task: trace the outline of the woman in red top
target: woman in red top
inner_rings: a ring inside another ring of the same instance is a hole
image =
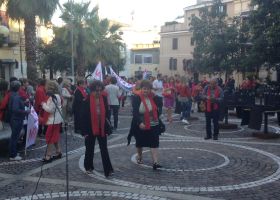
[[[181,83],[179,87],[178,88],[178,101],[180,102],[182,111],[181,114],[181,119],[183,123],[188,124],[189,124],[188,120],[190,116],[191,108],[191,91],[188,85],[187,79],[186,77],[182,77],[181,79]]]
[[[164,97],[164,106],[167,110],[167,119],[169,123],[172,123],[172,108],[174,107],[175,95],[175,81],[174,77],[170,77],[166,83],[164,83],[163,95]]]

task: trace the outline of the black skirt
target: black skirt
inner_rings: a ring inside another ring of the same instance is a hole
[[[158,148],[159,146],[159,125],[155,126],[154,126],[149,130],[138,130],[134,135],[136,142],[136,147],[138,148],[145,147],[154,148]]]

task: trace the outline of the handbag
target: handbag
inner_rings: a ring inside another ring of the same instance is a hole
[[[110,120],[106,118],[105,121],[105,132],[107,135],[111,135],[113,132],[113,127],[110,121],[108,121]]]
[[[201,112],[205,112],[206,110],[206,106],[204,101],[202,101],[199,103],[199,107]]]
[[[161,134],[165,132],[166,130],[165,124],[163,123],[161,119],[159,119],[159,133]]]

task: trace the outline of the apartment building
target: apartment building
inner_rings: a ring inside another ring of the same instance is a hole
[[[20,23],[10,20],[3,6],[0,9],[0,33],[1,37],[0,42],[0,78],[8,81],[11,76],[22,77],[26,77],[26,67],[24,42],[23,28],[22,23]]]
[[[199,16],[199,9],[204,7],[208,7],[212,5],[212,0],[197,0],[197,4],[184,8],[184,23],[170,23],[165,25],[161,27],[160,38],[161,36],[160,55],[160,64],[161,72],[166,75],[183,74],[188,74],[191,76],[192,74],[185,69],[187,69],[186,65],[188,65],[193,58],[192,54],[194,49],[194,43],[192,39],[192,33],[190,30],[190,23],[193,16]],[[223,9],[227,12],[228,18],[236,16],[247,15],[251,8],[250,5],[250,0],[223,0],[224,5]]]
[[[160,45],[159,43],[156,43],[152,44],[134,44],[130,51],[130,68],[129,73],[130,71],[129,77],[133,77],[133,76],[141,74],[145,71],[150,75],[155,76],[159,71],[159,65]]]

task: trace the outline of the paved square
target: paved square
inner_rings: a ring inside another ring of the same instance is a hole
[[[71,127],[68,134],[69,164],[69,199],[133,199],[137,200],[198,199],[255,199],[280,199],[280,162],[279,139],[263,140],[252,137],[252,130],[240,126],[235,130],[221,130],[219,141],[207,140],[203,139],[205,132],[205,122],[204,115],[199,113],[192,114],[199,120],[193,120],[190,125],[186,126],[179,121],[179,115],[174,115],[175,122],[168,124],[166,132],[160,138],[160,146],[159,150],[160,162],[164,167],[154,172],[151,167],[152,161],[149,149],[144,149],[143,156],[143,164],[139,165],[136,162],[136,152],[134,143],[127,147],[126,137],[129,130],[131,109],[128,104],[120,113],[118,131],[109,137],[108,143],[109,151],[115,174],[109,178],[104,178],[100,154],[97,146],[94,161],[95,170],[93,174],[87,175],[83,170],[84,142],[82,137],[73,133]],[[9,162],[6,156],[0,156],[0,199],[66,199],[66,183],[65,156],[61,159],[43,166],[41,160],[45,150],[45,139],[38,139],[36,146],[28,151],[25,160],[17,162]],[[272,117],[270,121],[270,129],[276,132],[280,130],[276,123],[276,119]],[[240,124],[240,120],[230,116],[230,122]],[[65,146],[65,134],[63,134],[61,142],[64,150]],[[41,174],[42,174],[36,191],[36,185]]]

